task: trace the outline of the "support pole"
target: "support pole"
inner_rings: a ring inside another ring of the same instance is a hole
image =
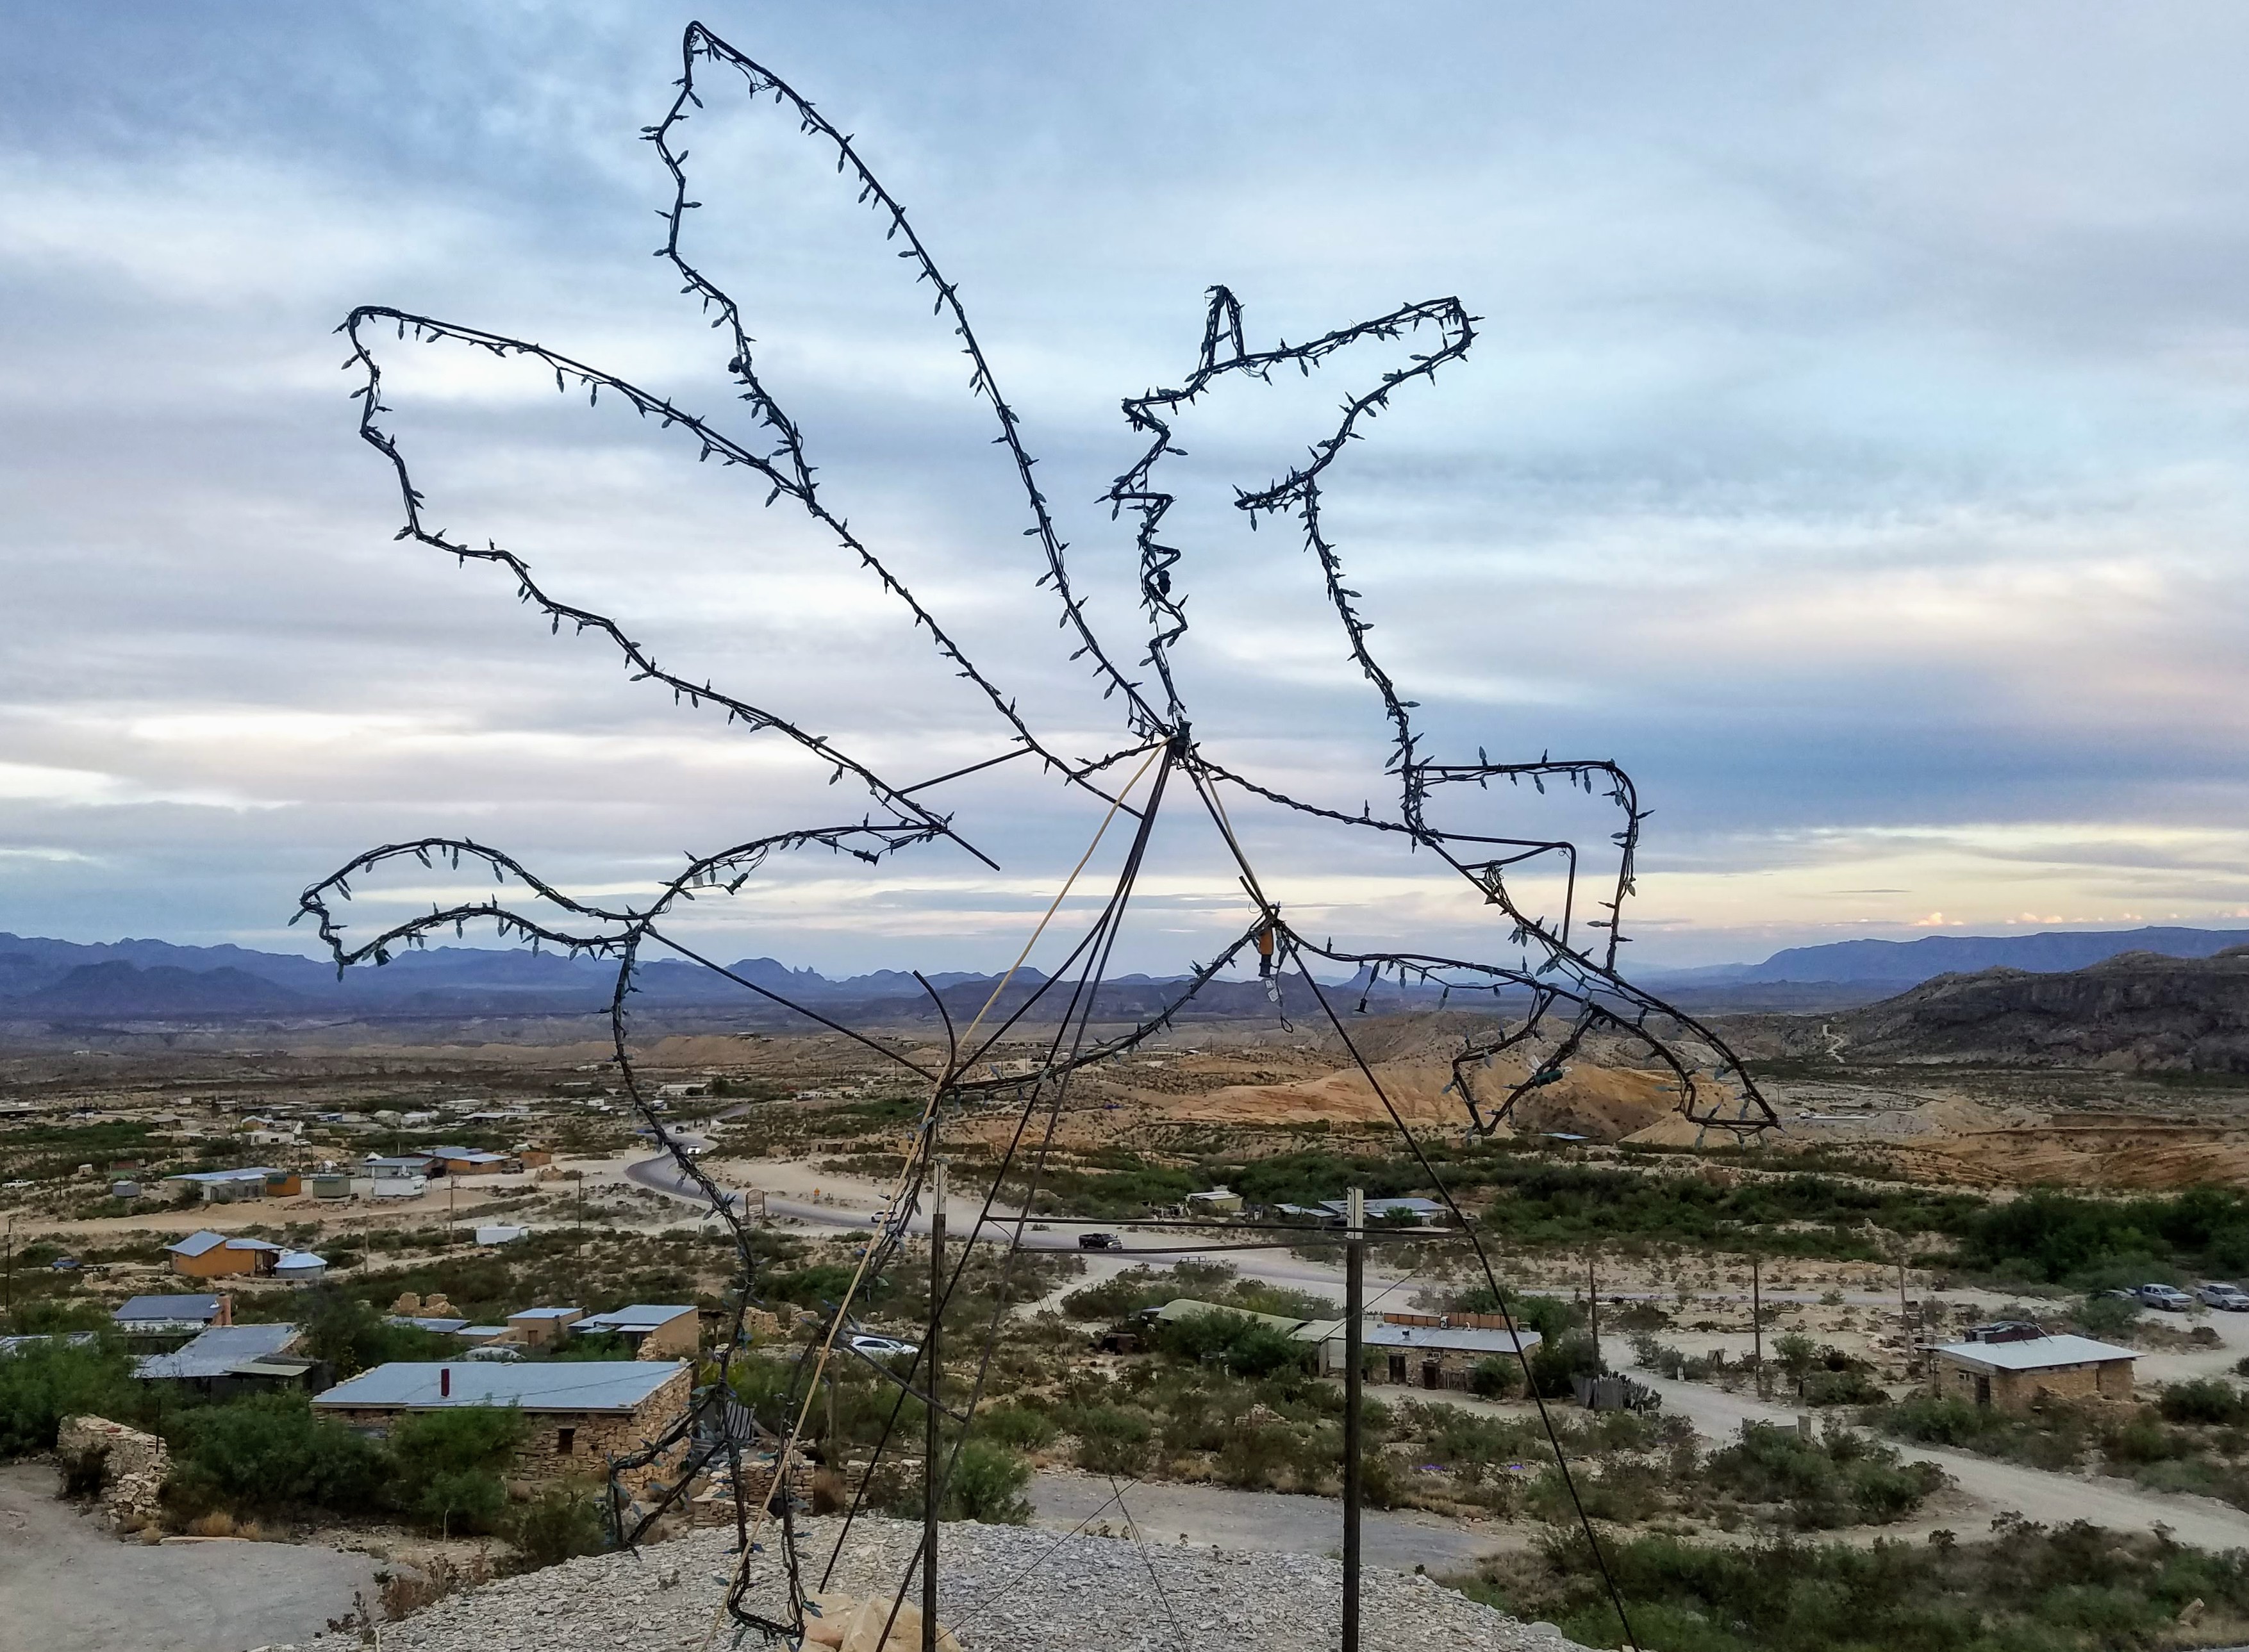
[[[939,1376],[939,1324],[943,1297],[943,1257],[946,1232],[946,1166],[934,1157],[935,1119],[932,1119],[930,1314],[923,1353],[925,1388],[929,1402],[925,1409],[924,1547],[922,1560],[921,1652],[937,1652],[939,1575],[939,1511],[940,1492]]]
[[[1587,1305],[1589,1330],[1597,1374],[1606,1370],[1601,1360],[1595,1256],[1590,1251],[1587,1257]]]
[[[1760,1262],[1757,1254],[1752,1252],[1753,1386],[1760,1398],[1766,1394],[1763,1368]]]
[[[1361,1467],[1362,1318],[1364,1310],[1365,1214],[1363,1189],[1353,1188],[1347,1191],[1346,1292],[1345,1337],[1345,1359],[1343,1486],[1344,1490],[1342,1652],[1359,1652],[1360,1511],[1363,1493]]]

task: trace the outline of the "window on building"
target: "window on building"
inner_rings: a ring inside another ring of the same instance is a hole
[[[556,1448],[558,1455],[570,1455],[574,1454],[575,1427],[564,1427],[558,1429]]]

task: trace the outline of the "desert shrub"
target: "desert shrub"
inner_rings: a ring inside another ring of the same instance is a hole
[[[279,1394],[196,1409],[182,1415],[171,1428],[172,1466],[165,1490],[166,1503],[184,1518],[221,1511],[235,1516],[313,1506],[346,1515],[375,1511],[384,1505],[390,1478],[390,1463],[383,1447],[332,1418],[317,1416],[301,1394]]]
[[[502,1478],[525,1435],[522,1416],[512,1408],[471,1405],[411,1416],[395,1428],[389,1443],[397,1467],[393,1493],[400,1508],[444,1534],[495,1531],[506,1503]]]
[[[1229,1430],[1218,1453],[1216,1467],[1219,1479],[1226,1484],[1241,1488],[1256,1488],[1274,1485],[1280,1470],[1291,1460],[1293,1439],[1290,1430],[1274,1426],[1242,1423]]]
[[[1090,1472],[1111,1474],[1139,1472],[1146,1463],[1152,1429],[1145,1417],[1113,1406],[1096,1405],[1076,1411],[1067,1419],[1069,1428],[1077,1436],[1076,1464]]]
[[[372,1304],[334,1285],[321,1283],[295,1296],[291,1306],[303,1331],[301,1346],[306,1355],[328,1362],[334,1378],[341,1380],[387,1361],[443,1357],[453,1347],[449,1340],[412,1326],[389,1325]]]
[[[396,1570],[379,1571],[375,1575],[379,1598],[385,1619],[397,1622],[455,1593],[478,1587],[492,1580],[490,1557],[479,1553],[461,1562],[443,1554],[419,1555]]]
[[[2249,1418],[2249,1400],[2246,1400],[2242,1391],[2218,1378],[2192,1380],[2170,1385],[2162,1392],[2157,1407],[2163,1420],[2174,1422],[2232,1426]]]
[[[1772,1345],[1775,1362],[1788,1377],[1799,1380],[1808,1375],[1819,1361],[1819,1348],[1810,1337],[1798,1333],[1789,1333],[1778,1337]]]
[[[996,1443],[1019,1450],[1034,1450],[1051,1443],[1058,1432],[1054,1419],[1042,1411],[1012,1402],[997,1406],[978,1414],[976,1429]]]
[[[1521,1381],[1519,1365],[1516,1359],[1494,1356],[1478,1361],[1470,1373],[1470,1389],[1479,1397],[1503,1401],[1517,1392]]]
[[[2025,1415],[2011,1414],[1954,1398],[1916,1394],[1889,1405],[1871,1408],[1860,1413],[1861,1421],[1891,1436],[1935,1445],[1956,1447],[2047,1470],[2066,1470],[2076,1466],[2095,1433],[2083,1411],[2065,1404],[2050,1404]]]
[[[56,1341],[27,1345],[10,1356],[0,1356],[0,1458],[52,1449],[62,1417],[89,1413],[124,1421],[138,1416],[142,1397],[131,1378],[127,1357],[107,1341],[86,1346]]]
[[[1812,1407],[1879,1404],[1887,1399],[1887,1393],[1863,1368],[1854,1366],[1840,1370],[1814,1370],[1803,1378],[1800,1394],[1803,1402]]]
[[[1305,1361],[1312,1353],[1311,1345],[1296,1340],[1288,1332],[1246,1314],[1216,1312],[1189,1314],[1158,1326],[1153,1339],[1158,1350],[1174,1358],[1213,1361],[1239,1376],[1257,1379]]]
[[[2073,1317],[2086,1333],[2097,1339],[2128,1340],[2141,1319],[2141,1310],[2137,1302],[2104,1295],[2087,1297],[2073,1312]]]
[[[567,1486],[549,1486],[512,1512],[505,1523],[505,1533],[524,1570],[540,1569],[601,1551],[606,1545],[606,1520],[599,1500],[582,1489]]]
[[[1541,1397],[1565,1397],[1573,1394],[1572,1379],[1578,1375],[1599,1375],[1606,1368],[1591,1338],[1580,1333],[1572,1332],[1542,1343],[1530,1354],[1530,1384]]]
[[[984,1524],[1028,1525],[1033,1510],[1023,1492],[1033,1475],[1031,1464],[1020,1455],[993,1441],[971,1438],[962,1445],[940,1508],[940,1518],[971,1519]]]

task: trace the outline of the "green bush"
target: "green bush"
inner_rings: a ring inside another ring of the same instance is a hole
[[[2171,1422],[2233,1426],[2249,1418],[2249,1402],[2239,1389],[2218,1378],[2192,1380],[2170,1385],[2163,1390],[2157,1403],[2162,1418]]]
[[[1028,1525],[1032,1511],[1030,1503],[1022,1494],[1034,1472],[1027,1459],[994,1441],[972,1438],[962,1445],[940,1508],[941,1518],[974,1520],[983,1524]]]
[[[976,1429],[996,1443],[1019,1450],[1034,1450],[1051,1443],[1058,1430],[1053,1419],[1043,1411],[1011,1402],[984,1409],[976,1418]]]
[[[1514,1358],[1494,1356],[1479,1361],[1470,1372],[1470,1389],[1478,1396],[1492,1400],[1504,1400],[1517,1391],[1522,1381],[1519,1361]]]
[[[389,1445],[397,1467],[394,1494],[399,1507],[445,1535],[495,1531],[506,1502],[502,1477],[526,1434],[522,1414],[512,1408],[477,1406],[443,1409],[409,1416],[393,1430]]]
[[[1177,1359],[1216,1362],[1237,1376],[1257,1379],[1307,1361],[1314,1350],[1310,1344],[1296,1340],[1285,1330],[1244,1314],[1221,1311],[1188,1314],[1155,1327],[1153,1343],[1160,1352]]]
[[[1572,1332],[1543,1342],[1531,1352],[1530,1361],[1531,1384],[1540,1397],[1568,1397],[1573,1394],[1573,1378],[1578,1375],[1600,1375],[1606,1368],[1590,1337],[1581,1333]]]
[[[1092,1473],[1131,1474],[1139,1472],[1147,1463],[1152,1430],[1148,1422],[1136,1414],[1113,1406],[1097,1405],[1077,1410],[1067,1421],[1078,1440],[1076,1456],[1077,1466]]]
[[[606,1545],[606,1520],[600,1500],[581,1489],[554,1485],[540,1491],[505,1522],[505,1533],[525,1570],[543,1568],[602,1550]]]
[[[2104,1294],[2087,1297],[2074,1311],[2074,1317],[2085,1333],[2095,1339],[2129,1340],[2141,1317],[2141,1308],[2136,1302]]]
[[[315,1507],[342,1514],[371,1513],[384,1506],[391,1467],[384,1448],[334,1419],[313,1414],[306,1396],[294,1393],[264,1395],[189,1410],[179,1416],[172,1429],[173,1461],[164,1495],[168,1505],[187,1518],[218,1509],[238,1515]]]
[[[0,1357],[0,1457],[10,1457],[52,1449],[62,1417],[88,1413],[126,1421],[137,1417],[143,1395],[131,1377],[128,1358],[120,1348],[106,1341],[79,1347],[58,1341],[26,1345],[11,1357]]]

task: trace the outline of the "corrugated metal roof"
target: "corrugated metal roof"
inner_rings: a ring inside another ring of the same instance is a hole
[[[1292,1318],[1254,1312],[1199,1299],[1176,1299],[1159,1307],[1150,1310],[1145,1316],[1166,1324],[1202,1314],[1229,1315],[1258,1322],[1292,1333],[1304,1322]]]
[[[1544,1339],[1537,1332],[1523,1330],[1511,1333],[1505,1330],[1398,1325],[1379,1321],[1365,1326],[1362,1337],[1363,1346],[1391,1349],[1513,1354],[1519,1347],[1525,1352],[1537,1347]]]
[[[180,1295],[146,1295],[131,1298],[113,1312],[113,1320],[120,1322],[188,1320],[207,1323],[219,1313],[219,1298],[215,1294],[183,1294]]]
[[[387,1318],[386,1323],[440,1333],[457,1333],[465,1328],[470,1322],[464,1317],[391,1315]]]
[[[164,1177],[165,1182],[181,1181],[208,1184],[234,1181],[263,1181],[271,1175],[277,1174],[271,1167],[244,1167],[234,1169],[202,1172],[180,1173]]]
[[[665,1305],[634,1304],[609,1313],[581,1320],[571,1328],[576,1332],[643,1332],[652,1330],[684,1314],[696,1313],[693,1305]]]
[[[1939,1345],[1932,1352],[1994,1370],[2033,1370],[2136,1358],[2133,1351],[2072,1334],[2060,1334],[2014,1341],[1992,1343],[1973,1342]]]
[[[514,1406],[538,1411],[629,1411],[687,1366],[682,1361],[550,1361],[504,1364],[470,1362],[391,1362],[330,1388],[312,1402],[316,1409],[422,1409],[480,1405]],[[450,1395],[441,1394],[440,1372],[450,1371]]]
[[[289,1324],[256,1324],[209,1328],[174,1353],[141,1357],[135,1363],[134,1375],[145,1379],[178,1379],[216,1378],[231,1374],[237,1367],[282,1352],[296,1340],[299,1328]]]
[[[521,1319],[556,1319],[581,1313],[582,1310],[571,1306],[535,1306],[511,1313],[510,1320]]]
[[[280,1252],[284,1247],[262,1240],[240,1237],[230,1237],[209,1230],[203,1230],[189,1236],[185,1239],[165,1247],[168,1251],[190,1257],[201,1256],[216,1248]]]

